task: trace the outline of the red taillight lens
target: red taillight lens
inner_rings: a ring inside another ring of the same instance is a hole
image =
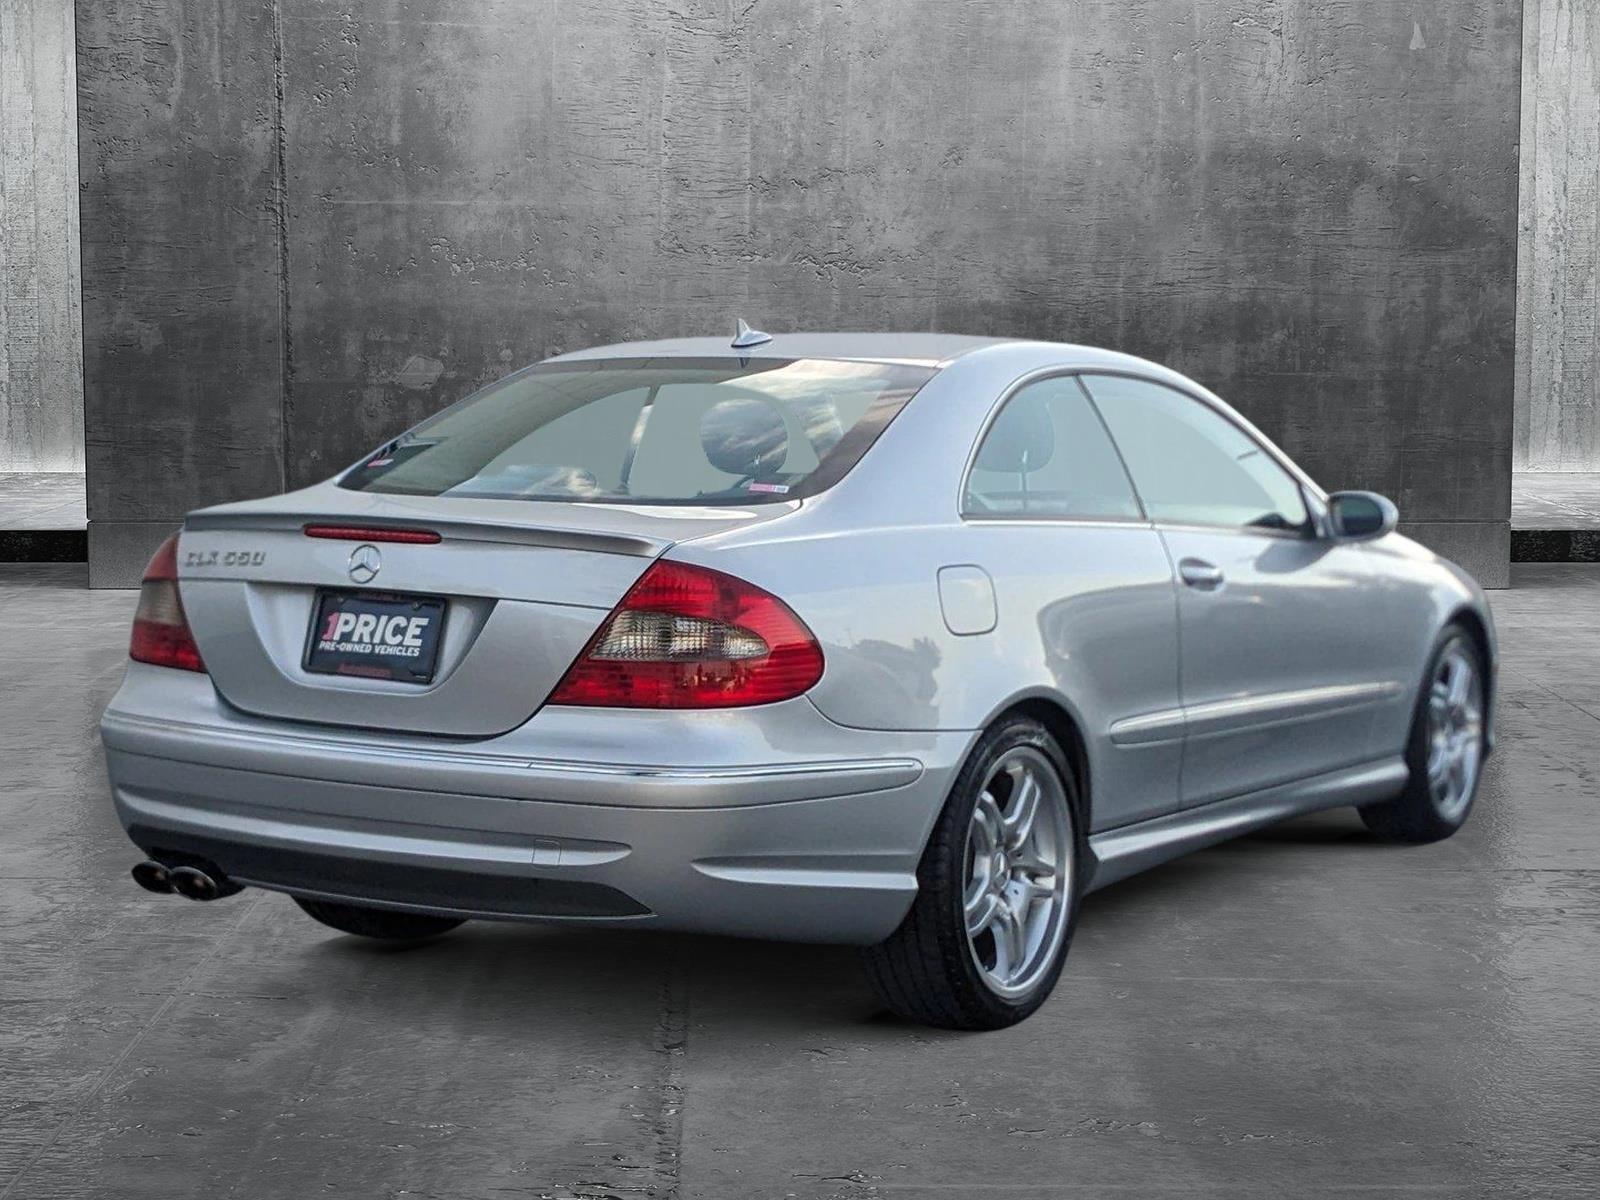
[[[205,668],[187,623],[178,592],[176,551],[177,534],[164,541],[146,567],[134,620],[130,645],[130,657],[139,662],[200,672],[204,672]]]
[[[651,708],[713,708],[763,704],[796,697],[812,687],[822,675],[823,655],[815,637],[780,599],[742,580],[705,568],[658,560],[644,573],[601,627],[549,699],[551,704]]]

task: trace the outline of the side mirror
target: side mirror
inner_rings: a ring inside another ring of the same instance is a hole
[[[1331,536],[1338,540],[1361,541],[1375,539],[1393,531],[1397,527],[1399,513],[1395,505],[1385,497],[1376,493],[1359,491],[1345,491],[1328,496],[1327,509]]]

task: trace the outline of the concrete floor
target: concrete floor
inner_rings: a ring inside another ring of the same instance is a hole
[[[1059,991],[1034,1019],[1003,1033],[967,1037],[908,1026],[879,1014],[848,950],[478,924],[418,950],[385,950],[317,927],[282,897],[253,892],[210,906],[138,892],[125,875],[133,859],[105,797],[94,724],[121,671],[131,593],[83,591],[82,568],[0,566],[0,598],[9,631],[0,704],[0,1200],[70,1197],[667,1197],[754,1200],[893,1197],[1344,1196],[1542,1197],[1600,1195],[1600,567],[1518,567],[1514,590],[1492,596],[1504,643],[1501,737],[1469,828],[1442,846],[1401,850],[1375,845],[1348,811],[1308,819],[1180,861],[1092,898]]]

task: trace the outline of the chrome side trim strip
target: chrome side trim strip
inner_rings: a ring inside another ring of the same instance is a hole
[[[1328,808],[1362,804],[1393,797],[1404,785],[1409,771],[1402,757],[1394,756],[1231,799],[1217,801],[1155,819],[1093,835],[1088,842],[1097,863],[1089,888],[1095,890],[1171,859],[1292,817]]]
[[[730,882],[778,887],[885,891],[911,896],[918,890],[915,872],[904,869],[903,855],[863,852],[849,855],[785,855],[777,854],[699,858],[691,862],[692,869],[705,876]]]
[[[1235,733],[1243,730],[1308,719],[1397,697],[1403,690],[1399,682],[1380,682],[1307,688],[1233,700],[1218,701],[1186,708],[1186,731],[1190,738]]]
[[[1113,722],[1108,733],[1115,745],[1139,745],[1181,737],[1207,737],[1312,719],[1335,712],[1396,699],[1405,691],[1399,682],[1385,681],[1303,689],[1218,701],[1138,715]]]
[[[1123,746],[1143,745],[1174,740],[1182,737],[1185,723],[1185,711],[1180,707],[1120,719],[1111,723],[1109,730],[1110,739],[1114,745]]]
[[[568,773],[582,775],[609,775],[622,777],[697,782],[730,780],[832,776],[842,774],[882,774],[899,776],[911,771],[911,777],[900,782],[911,782],[921,771],[921,764],[911,759],[841,760],[811,761],[789,765],[679,768],[606,763],[592,763],[550,759],[530,759],[523,764],[529,769],[544,773]]]

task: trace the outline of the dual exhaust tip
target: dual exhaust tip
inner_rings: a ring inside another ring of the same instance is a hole
[[[139,886],[152,893],[165,894],[176,893],[196,901],[210,901],[238,893],[242,888],[217,870],[211,872],[191,865],[168,866],[152,858],[137,863],[131,870],[132,877]]]

